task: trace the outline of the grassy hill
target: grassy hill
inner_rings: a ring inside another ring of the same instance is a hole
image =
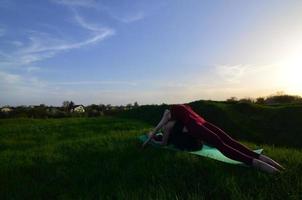
[[[301,133],[301,106],[297,105],[277,106],[273,107],[244,104],[229,104],[218,102],[199,101],[191,103],[192,108],[209,120],[217,124],[251,148],[264,147],[264,153],[283,164],[287,169],[284,173],[276,175],[270,175],[253,169],[226,164],[203,157],[199,157],[182,152],[177,152],[149,147],[141,151],[137,136],[149,130],[160,119],[162,111],[169,106],[144,106],[113,117],[49,119],[10,119],[0,120],[0,199],[302,199],[302,168]]]
[[[293,104],[269,106],[246,103],[232,103],[209,101],[197,101],[189,104],[193,109],[195,111],[201,115],[207,120],[217,125],[235,138],[243,140],[246,140],[255,142],[280,146],[302,148],[302,104]],[[146,105],[120,114],[120,116],[140,120],[155,125],[159,121],[164,110],[170,107],[167,105],[156,106],[154,105]]]

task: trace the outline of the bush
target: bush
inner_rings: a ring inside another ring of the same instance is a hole
[[[289,95],[284,94],[280,95],[273,95],[266,98],[265,101],[266,104],[283,104],[298,103],[302,103],[302,98],[300,96],[296,95]]]

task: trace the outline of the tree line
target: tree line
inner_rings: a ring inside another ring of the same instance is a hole
[[[94,117],[106,115],[113,115],[119,112],[132,109],[140,106],[137,102],[136,102],[125,105],[120,105],[120,106],[108,104],[93,104],[85,106],[81,105],[77,105],[72,101],[63,101],[62,106],[48,106],[44,104],[36,105],[32,105],[28,106],[24,105],[13,107],[8,105],[1,108],[0,111],[0,118],[13,118],[17,117],[26,118],[52,118],[75,117]],[[82,106],[81,110],[76,110],[76,108]]]
[[[132,104],[130,103],[126,105],[114,106],[110,104],[93,104],[86,106],[80,105],[76,105],[73,101],[63,101],[62,106],[48,106],[44,104],[37,105],[33,106],[16,106],[18,107],[5,106],[0,109],[0,118],[13,118],[17,117],[32,118],[52,118],[75,117],[94,117],[106,115],[112,115],[128,110],[140,107],[140,106],[136,101]],[[297,95],[289,95],[282,92],[277,92],[276,94],[265,97],[251,98],[243,98],[239,99],[235,97],[228,98],[225,102],[228,103],[247,103],[267,105],[293,104],[302,104],[302,97]],[[75,109],[80,106],[80,109]]]
[[[251,103],[267,105],[271,105],[290,104],[298,104],[302,103],[302,97],[298,95],[289,95],[282,92],[277,92],[276,94],[265,97],[251,98],[243,98],[239,99],[235,97],[231,97],[225,101],[228,102],[232,102]]]

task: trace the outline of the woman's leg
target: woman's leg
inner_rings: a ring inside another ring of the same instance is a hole
[[[240,161],[248,165],[264,171],[270,173],[275,173],[279,171],[279,170],[269,164],[258,159],[245,154],[233,148],[227,144],[226,144],[222,141],[220,137],[219,137],[213,132],[206,127],[205,126],[201,127],[200,125],[199,132],[205,141],[206,142],[215,146],[221,153],[230,158],[234,160]]]
[[[218,149],[221,153],[230,158],[234,160],[237,160],[245,163],[248,165],[252,165],[252,163],[253,157],[246,154],[232,147],[228,144],[223,141],[216,133],[209,129],[205,126],[198,126],[198,130],[197,130],[200,135],[200,136],[202,139],[203,140],[210,145],[212,145]]]
[[[262,161],[258,159],[253,159],[253,164],[252,162],[253,167],[256,167],[254,168],[259,169],[266,172],[271,173],[275,173],[280,172],[279,170],[265,162]]]
[[[260,154],[256,153],[252,151],[242,144],[232,138],[226,133],[222,130],[216,126],[210,123],[211,122],[207,122],[203,125],[205,126],[216,134],[221,138],[223,142],[235,149],[236,149],[241,152],[254,158],[256,158],[258,159]]]
[[[285,170],[285,168],[281,165],[272,159],[267,156],[266,156],[262,154],[259,156],[259,160],[260,160],[269,164],[280,170]]]
[[[226,133],[222,130],[216,126],[208,122],[207,121],[204,125],[211,130],[217,134],[223,141],[223,142],[240,151],[254,158],[256,158],[269,164],[273,166],[278,169],[282,169],[284,170],[285,168],[275,161],[268,157],[264,155],[259,154],[252,151],[242,144],[232,138]]]

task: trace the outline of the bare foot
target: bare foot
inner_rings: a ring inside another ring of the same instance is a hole
[[[258,159],[253,159],[253,161],[252,165],[256,168],[269,173],[273,174],[281,171],[279,171],[279,170],[274,167],[270,165],[265,162],[262,161]]]
[[[281,165],[275,161],[268,157],[262,154],[259,156],[259,160],[260,160],[269,164],[280,170],[285,170],[285,168]]]

